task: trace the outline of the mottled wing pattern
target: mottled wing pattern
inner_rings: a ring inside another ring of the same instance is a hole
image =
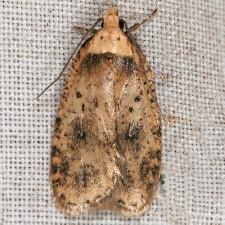
[[[117,133],[118,137],[117,142],[117,149],[122,157],[116,161],[120,171],[121,176],[112,192],[111,198],[108,203],[110,208],[127,216],[139,214],[144,211],[148,207],[155,190],[159,177],[161,155],[160,128],[160,120],[159,109],[156,101],[154,85],[150,72],[146,63],[146,70],[143,70],[144,66],[137,63],[136,59],[131,57],[127,58],[119,57],[115,63],[114,68],[120,68],[121,63],[123,65],[123,69],[117,72],[118,76],[115,88],[116,101]],[[138,56],[139,61],[140,59],[140,55],[136,49],[134,55]]]
[[[85,55],[85,47],[84,47],[73,62],[61,101],[57,116],[54,135],[52,143],[51,164],[50,178],[52,185],[53,196],[57,207],[61,211],[69,215],[75,215],[82,211],[86,211],[91,208],[92,203],[97,203],[110,194],[119,172],[115,160],[118,156],[115,143],[115,114],[113,98],[107,97],[114,93],[113,85],[114,81],[113,73],[110,72],[107,64],[108,60],[106,57],[105,62],[98,67],[101,59],[98,56],[90,54]],[[110,76],[105,76],[107,72]]]

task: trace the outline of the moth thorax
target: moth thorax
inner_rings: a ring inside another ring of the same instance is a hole
[[[104,17],[104,23],[103,27],[106,29],[119,29],[119,21],[118,12],[117,8],[109,8],[107,11],[105,16]]]

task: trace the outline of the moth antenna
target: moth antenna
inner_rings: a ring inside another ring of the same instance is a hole
[[[71,55],[69,59],[63,68],[61,72],[57,78],[52,82],[38,95],[33,99],[35,100],[39,99],[39,97],[43,94],[53,85],[59,80],[67,68],[72,58],[75,56],[82,45],[87,38],[93,31],[98,24],[103,21],[103,18],[99,18],[92,26],[87,32],[81,39],[79,43]]]
[[[158,11],[158,10],[156,7],[152,12],[151,14],[144,18],[141,22],[137,23],[136,23],[129,28],[130,33],[131,32],[134,32],[139,29],[142,25],[148,21],[151,21],[157,13]]]

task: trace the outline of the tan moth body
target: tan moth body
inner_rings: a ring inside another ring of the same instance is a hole
[[[139,49],[126,33],[120,27],[116,9],[112,8],[108,10],[104,18],[104,27],[84,43],[72,63],[66,82],[57,115],[54,135],[52,141],[51,164],[50,178],[54,200],[57,208],[66,214],[72,216],[85,212],[96,210],[112,210],[127,216],[133,216],[143,213],[148,207],[155,190],[159,177],[161,154],[161,137],[160,114],[156,99],[155,89],[152,74],[147,63]]]

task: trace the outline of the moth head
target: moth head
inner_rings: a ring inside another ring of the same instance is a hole
[[[119,23],[118,11],[117,8],[113,7],[111,8],[109,8],[106,13],[104,17],[103,24],[103,28],[108,29],[118,29],[120,28]]]

